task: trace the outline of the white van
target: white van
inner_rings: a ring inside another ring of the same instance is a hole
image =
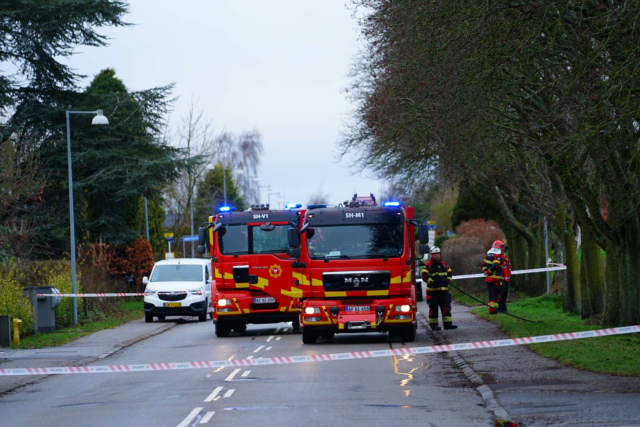
[[[205,321],[212,312],[211,301],[211,289],[212,285],[211,262],[205,259],[190,259],[175,259],[163,260],[156,263],[149,278],[144,276],[142,283],[146,285],[144,301],[145,322],[153,322],[154,316],[163,321],[167,316],[198,316],[199,321]]]

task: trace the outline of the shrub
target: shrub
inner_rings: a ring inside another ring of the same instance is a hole
[[[0,315],[8,315],[19,319],[23,322],[20,328],[21,334],[29,334],[33,331],[35,320],[31,305],[28,299],[24,295],[24,291],[20,281],[22,275],[14,262],[4,264],[0,270]]]
[[[453,275],[472,274],[482,273],[481,266],[486,252],[480,239],[475,237],[457,237],[449,239],[443,244],[442,251],[442,258],[449,266],[453,271]],[[454,283],[459,287],[469,290],[475,291],[484,289],[484,278],[467,279]]]
[[[445,242],[450,238],[449,236],[441,235],[434,238],[434,246],[437,246],[441,248],[443,247],[444,243]]]
[[[471,238],[474,237],[480,239],[481,242],[485,251],[490,250],[492,243],[496,240],[501,240],[505,242],[505,236],[499,225],[493,220],[476,219],[468,221],[464,221],[456,227],[456,234],[462,236]]]

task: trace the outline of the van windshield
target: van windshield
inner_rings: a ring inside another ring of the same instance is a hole
[[[199,265],[157,265],[154,269],[149,282],[177,282],[181,281],[194,282],[201,282],[203,279],[202,267]]]

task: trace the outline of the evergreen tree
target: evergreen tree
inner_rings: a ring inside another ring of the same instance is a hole
[[[215,168],[207,172],[204,179],[198,186],[196,201],[194,207],[194,220],[196,224],[208,221],[209,216],[216,214],[219,207],[224,205],[224,195],[222,166],[216,164]],[[227,192],[227,206],[232,206],[239,210],[245,209],[245,200],[240,194],[240,188],[236,184],[233,178],[230,170],[226,167],[225,171]]]

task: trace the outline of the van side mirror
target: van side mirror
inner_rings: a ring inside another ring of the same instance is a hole
[[[419,240],[421,244],[425,245],[429,243],[429,230],[427,225],[423,224],[422,224],[418,226],[419,238]]]
[[[198,231],[198,242],[199,246],[203,246],[206,244],[207,236],[207,229],[202,227],[200,227]]]
[[[142,283],[145,285],[147,285],[149,282],[149,278],[146,276],[145,275],[142,279]]]
[[[290,248],[297,248],[299,247],[301,242],[300,240],[300,236],[297,229],[292,227],[289,227],[287,231],[288,243]]]

